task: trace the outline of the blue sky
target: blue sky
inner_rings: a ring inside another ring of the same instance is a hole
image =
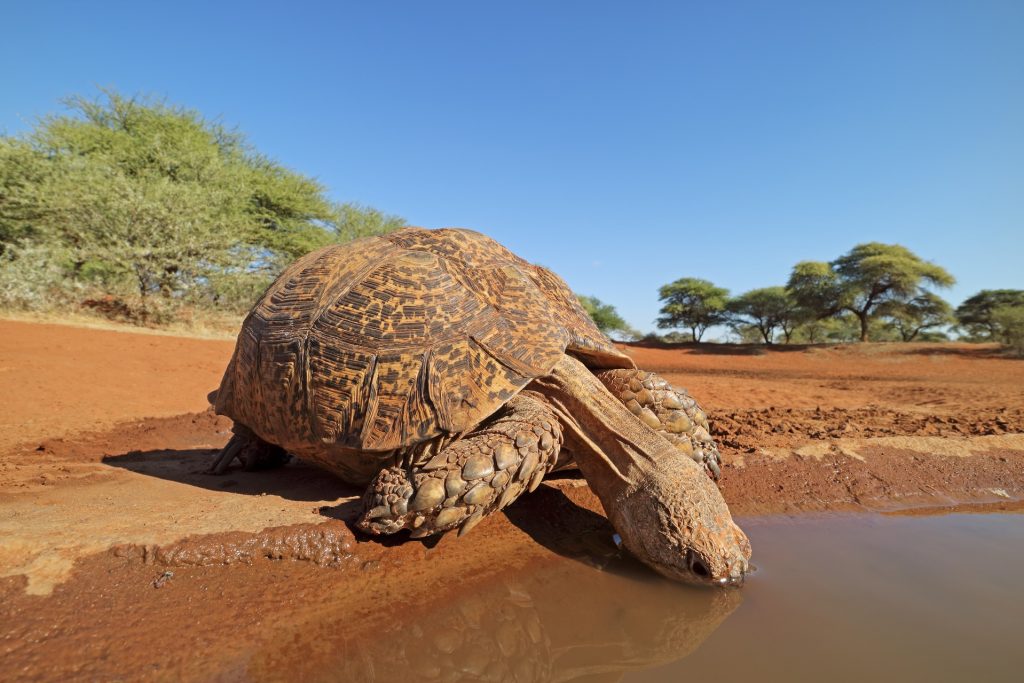
[[[104,86],[161,96],[238,127],[263,152],[324,182],[336,199],[367,203],[429,228],[454,225],[483,230],[527,258],[553,268],[575,289],[613,303],[636,328],[653,329],[659,285],[686,276],[704,277],[735,292],[784,282],[795,261],[833,259],[860,241],[899,242],[952,271],[959,284],[944,293],[954,304],[982,288],[1024,287],[1024,2],[982,0],[907,2],[487,2],[61,3],[38,0],[7,5],[0,51],[0,131],[20,133],[39,115],[59,110],[59,98]]]

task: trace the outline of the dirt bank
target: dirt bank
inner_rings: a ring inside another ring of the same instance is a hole
[[[216,386],[233,344],[226,342],[0,321],[0,423],[0,679],[31,672],[41,678],[197,677],[215,670],[234,680],[262,641],[300,627],[328,601],[360,630],[380,628],[384,602],[409,610],[517,566],[529,571],[568,560],[600,565],[615,550],[599,505],[587,488],[574,479],[554,480],[461,539],[445,537],[438,542],[378,542],[353,535],[346,524],[356,512],[358,491],[296,461],[277,471],[210,477],[201,471],[226,438],[229,423],[206,412],[205,393]],[[919,344],[819,348],[630,348],[640,366],[662,372],[703,401],[724,454],[723,491],[736,515],[850,509],[883,510],[1024,499],[1024,362],[1003,358],[993,346]],[[217,651],[215,668],[194,654]]]
[[[0,396],[0,453],[20,444],[87,430],[105,429],[125,420],[199,412],[206,408],[205,393],[218,383],[234,346],[233,341],[197,339],[47,324],[0,320],[0,383],[5,389]]]

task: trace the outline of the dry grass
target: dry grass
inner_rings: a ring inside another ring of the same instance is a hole
[[[0,310],[0,319],[24,322],[53,323],[83,328],[109,330],[152,335],[187,337],[207,339],[235,339],[241,326],[242,316],[225,314],[197,313],[189,321],[179,321],[157,326],[142,326],[108,319],[102,316],[78,312],[35,312]]]

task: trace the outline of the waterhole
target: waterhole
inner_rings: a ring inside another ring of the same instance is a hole
[[[345,623],[327,620],[288,639],[288,670],[307,679],[350,681],[758,681],[1024,681],[1024,514],[952,514],[932,517],[851,516],[746,519],[741,522],[754,543],[756,571],[741,589],[695,589],[658,579],[627,557],[579,557],[555,562],[536,571],[508,575],[393,622],[385,629],[355,638],[345,637]],[[270,668],[284,661],[268,652]],[[251,675],[260,670],[259,662],[250,663]]]

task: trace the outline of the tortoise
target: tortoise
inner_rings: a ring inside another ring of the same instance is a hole
[[[290,454],[329,470],[346,482],[366,488],[357,527],[370,534],[391,534],[408,528],[413,539],[457,529],[460,535],[537,486],[549,472],[576,466],[600,500],[623,545],[636,557],[669,578],[706,583],[739,583],[748,567],[750,542],[734,522],[716,484],[720,455],[709,433],[706,415],[689,395],[653,373],[641,371],[597,329],[566,284],[548,269],[528,263],[485,235],[470,230],[407,228],[309,252],[285,269],[247,314],[219,389],[210,395],[217,412],[234,420],[233,435],[210,468],[222,474],[237,457],[249,469],[284,463]]]

